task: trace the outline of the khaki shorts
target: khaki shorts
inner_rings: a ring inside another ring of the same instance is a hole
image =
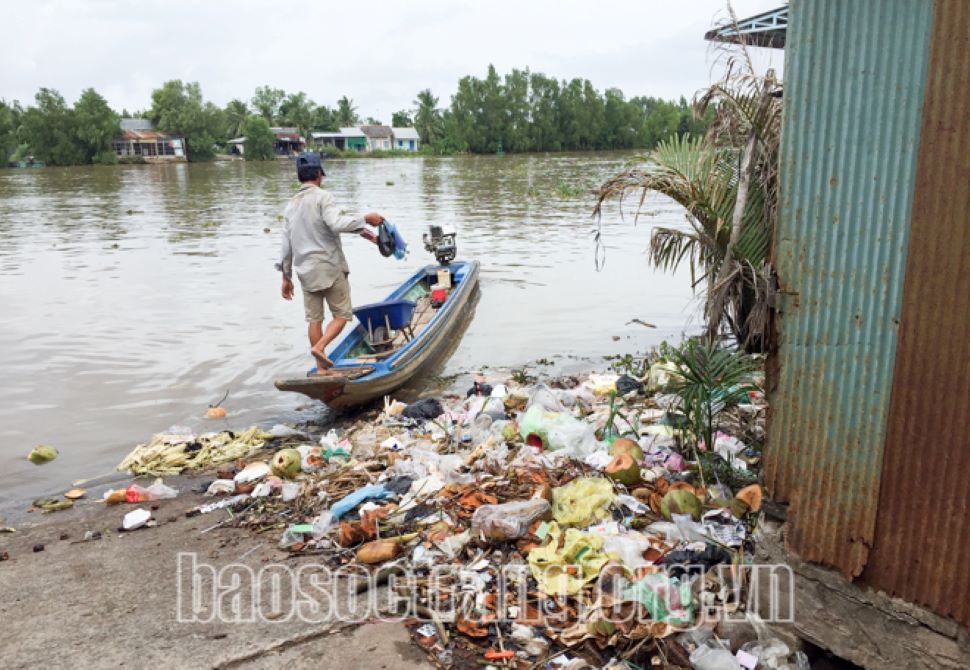
[[[325,300],[333,316],[345,319],[349,321],[353,319],[352,305],[351,301],[350,288],[346,275],[341,275],[332,286],[324,290],[316,291],[308,291],[303,288],[304,305],[307,322],[322,322],[324,318],[324,302]]]

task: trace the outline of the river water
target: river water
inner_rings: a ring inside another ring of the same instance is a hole
[[[301,300],[282,301],[274,263],[278,258],[281,210],[297,186],[291,163],[232,163],[0,170],[0,371],[0,503],[66,488],[72,480],[107,474],[134,445],[173,424],[209,429],[308,419],[325,411],[302,396],[279,393],[273,378],[300,374],[310,366]],[[541,358],[583,357],[601,365],[603,354],[634,352],[679,336],[693,319],[689,277],[666,275],[649,268],[645,256],[651,224],[681,225],[683,214],[672,201],[648,200],[644,208],[651,215],[633,227],[633,197],[622,220],[618,205],[611,206],[601,221],[607,261],[602,272],[595,269],[591,189],[636,158],[632,153],[328,160],[325,184],[347,211],[380,211],[396,224],[411,243],[411,254],[403,261],[382,258],[371,244],[353,236],[346,241],[355,305],[382,299],[400,281],[433,259],[420,248],[420,236],[430,222],[458,228],[459,258],[481,260],[481,297],[474,320],[444,373],[457,373],[487,366],[520,365]],[[39,442],[58,448],[59,459],[38,468],[24,457]],[[206,422],[203,413],[229,389],[227,421]],[[635,317],[656,325],[656,330],[629,323]]]

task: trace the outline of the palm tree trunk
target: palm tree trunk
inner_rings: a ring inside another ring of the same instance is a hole
[[[733,263],[734,249],[740,238],[750,182],[753,175],[753,158],[757,140],[756,130],[752,128],[745,146],[742,156],[737,196],[732,218],[732,226],[728,244],[719,268],[717,276],[709,293],[708,318],[708,336],[712,341],[717,335],[722,320],[726,297],[723,291],[719,290],[726,282],[731,272],[731,267]],[[739,324],[742,330],[744,324]]]

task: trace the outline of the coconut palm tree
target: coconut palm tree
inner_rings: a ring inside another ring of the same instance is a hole
[[[687,229],[656,227],[652,231],[649,257],[656,267],[669,271],[689,262],[693,287],[704,292],[707,333],[712,338],[725,327],[749,351],[762,351],[766,344],[768,317],[769,256],[778,200],[777,175],[781,120],[780,86],[771,70],[764,76],[756,75],[746,52],[743,59],[728,59],[725,77],[698,95],[694,102],[695,113],[702,114],[713,108],[714,118],[704,137],[674,136],[662,141],[646,157],[643,165],[614,176],[600,187],[595,213],[599,214],[606,200],[639,191],[641,205],[648,191],[658,192],[680,203],[687,211]]]
[[[352,99],[350,99],[345,95],[337,101],[336,118],[338,125],[345,127],[353,126],[359,123],[359,117]]]
[[[245,102],[237,99],[232,99],[226,106],[225,112],[227,124],[227,133],[229,138],[235,138],[243,135],[243,129],[249,116],[249,109]]]
[[[424,89],[418,93],[414,104],[416,108],[414,125],[419,134],[422,144],[430,146],[439,140],[443,133],[443,127],[441,114],[438,108],[439,99],[433,95],[431,89]]]

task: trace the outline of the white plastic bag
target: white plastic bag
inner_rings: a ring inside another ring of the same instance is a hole
[[[713,646],[703,645],[694,650],[690,655],[689,660],[695,670],[742,670],[740,665],[733,654],[728,650],[718,646]]]

